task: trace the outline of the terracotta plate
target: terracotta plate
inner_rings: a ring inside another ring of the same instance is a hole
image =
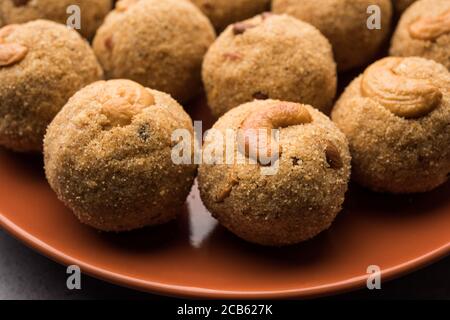
[[[431,262],[450,253],[450,182],[429,194],[410,196],[394,196],[375,194],[355,186],[351,186],[344,209],[331,229],[310,241],[293,247],[278,249],[260,247],[246,243],[237,238],[218,225],[203,206],[195,186],[179,219],[167,225],[119,235],[100,233],[86,226],[79,224],[70,211],[60,203],[46,182],[42,168],[42,159],[37,156],[17,155],[8,151],[0,150],[0,224],[12,234],[40,252],[64,264],[78,264],[85,273],[117,284],[155,293],[196,297],[270,298],[279,297],[300,297],[330,294],[365,286],[368,265],[378,265],[382,270],[382,281],[397,276]],[[212,121],[203,106],[191,109],[193,118],[206,120],[206,128]]]

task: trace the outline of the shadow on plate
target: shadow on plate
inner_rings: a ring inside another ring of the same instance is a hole
[[[397,195],[385,193],[379,193],[373,192],[354,183],[351,183],[344,206],[344,211],[353,211],[360,212],[364,214],[373,214],[387,216],[394,215],[398,218],[400,216],[407,218],[413,215],[429,214],[433,209],[437,209],[450,202],[450,181],[447,181],[445,184],[430,192],[413,194],[403,194]]]
[[[35,178],[41,178],[45,179],[44,164],[43,155],[40,153],[19,153],[0,147],[0,159],[4,159],[15,164],[22,174]]]

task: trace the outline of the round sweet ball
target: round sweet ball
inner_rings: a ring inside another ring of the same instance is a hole
[[[274,0],[273,5],[273,11],[276,13],[285,13],[309,23],[315,26],[326,36],[333,46],[334,55],[339,71],[346,71],[369,63],[375,56],[390,32],[390,26],[392,14],[392,6],[390,0],[306,0],[299,1],[295,0]],[[377,6],[380,10],[380,15],[381,28],[368,28],[367,24],[369,20],[368,8],[372,6]]]
[[[70,208],[82,223],[103,231],[126,231],[167,222],[179,214],[192,185],[196,171],[196,165],[177,165],[171,159],[172,142],[171,135],[174,130],[183,129],[193,136],[192,121],[180,105],[167,94],[146,88],[130,80],[112,80],[107,82],[101,81],[92,84],[77,92],[69,101],[49,126],[44,142],[45,170],[48,181],[60,200]]]
[[[112,0],[18,0],[2,0],[0,3],[0,26],[6,24],[22,23],[38,19],[48,19],[63,24],[69,23],[73,27],[78,27],[76,23],[79,17],[80,33],[85,37],[91,39],[107,14],[112,8]]]
[[[416,1],[417,0],[393,0],[393,5],[396,13],[399,14],[403,13],[410,5]]]
[[[228,25],[238,21],[245,20],[270,9],[270,0],[232,0],[234,1],[226,0],[190,0],[200,8],[205,15],[210,19],[216,30],[221,31],[225,29]]]
[[[446,66],[450,70],[450,1],[446,0],[421,0],[416,2],[408,8],[402,16],[392,39],[390,51],[390,55],[404,57],[413,56],[417,56],[433,60]]]
[[[166,92],[179,101],[186,102],[199,93],[201,89],[201,66],[204,55],[215,38],[215,32],[210,22],[195,5],[186,0],[120,0],[117,4],[115,9],[107,17],[104,23],[99,29],[93,43],[94,49],[105,71],[107,78],[125,78],[133,80],[147,87]]]
[[[211,213],[224,226],[238,236],[252,243],[270,246],[281,246],[295,244],[311,238],[330,227],[341,208],[348,185],[350,173],[350,155],[346,137],[327,116],[311,106],[290,102],[275,100],[258,100],[241,105],[228,112],[217,121],[210,132],[215,138],[206,137],[203,150],[215,150],[218,155],[223,147],[222,141],[235,141],[232,145],[226,145],[227,161],[222,161],[204,152],[204,159],[199,168],[199,187],[202,200]],[[230,130],[235,133],[235,139],[217,139],[218,136],[231,137]],[[259,132],[256,139],[250,139],[252,133]],[[234,151],[234,157],[230,159],[229,150]],[[271,158],[272,162],[267,162],[267,158]]]
[[[208,51],[203,64],[203,80],[205,87],[209,106],[216,117],[243,103],[252,101],[256,99],[262,100],[268,98],[309,104],[321,110],[326,111],[330,108],[336,92],[336,67],[333,57],[331,46],[326,38],[313,26],[286,15],[263,14],[242,22],[229,26],[218,38]]]
[[[103,73],[99,64],[89,44],[76,32],[63,25],[45,20],[37,20],[23,24],[6,26],[0,29],[0,145],[18,151],[42,151],[42,138],[48,125],[72,95],[83,87],[95,81],[102,79]]]
[[[379,192],[402,193],[412,193],[429,191],[444,183],[448,178],[450,171],[450,74],[445,67],[431,60],[415,57],[408,58],[388,57],[373,64],[360,76],[351,83],[337,103],[332,114],[333,120],[348,138],[353,160],[353,179],[362,185]]]

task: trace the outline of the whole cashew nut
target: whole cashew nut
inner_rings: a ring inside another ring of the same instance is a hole
[[[0,43],[4,42],[4,38],[5,38],[11,34],[18,26],[17,24],[12,24],[5,26],[1,28],[0,29]]]
[[[278,152],[272,149],[273,143],[272,130],[297,125],[312,123],[312,118],[308,110],[302,105],[295,103],[283,102],[267,108],[263,108],[249,115],[242,123],[240,128],[240,132],[238,136],[238,148],[248,157],[254,158],[259,163],[265,153],[268,158],[274,157]],[[262,133],[264,137],[259,136]],[[281,154],[281,149],[278,153]]]
[[[411,37],[416,39],[423,40],[434,40],[441,36],[445,34],[450,33],[450,9],[445,12],[439,15],[430,17],[428,16],[421,17],[412,23],[409,27],[409,32]]]
[[[17,25],[9,25],[0,29],[0,67],[5,67],[10,66],[23,60],[28,52],[28,48],[23,45],[16,43],[6,43],[5,38],[8,36],[16,29]]]
[[[420,79],[410,78],[404,75],[397,73],[396,69],[402,62],[403,58],[390,57],[381,60],[368,67],[363,75],[361,86],[361,92],[363,96],[374,100],[389,110],[396,115],[407,118],[415,118],[423,116],[429,113],[433,110],[440,104],[442,97],[442,93],[440,89],[425,79]]]
[[[109,125],[113,127],[118,126],[125,126],[130,124],[134,116],[138,114],[144,109],[155,104],[154,96],[144,87],[138,84],[128,80],[112,80],[109,82],[114,82],[115,86],[108,86],[103,93],[102,100],[102,106],[101,113],[105,115],[109,121]]]

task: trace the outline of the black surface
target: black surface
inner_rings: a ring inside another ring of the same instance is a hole
[[[66,284],[67,275],[64,267],[44,257],[28,248],[2,230],[0,230],[0,299],[136,299],[143,299],[158,300],[164,297],[143,293],[109,284],[84,275],[82,277],[82,289],[71,291],[67,289]],[[450,256],[432,265],[399,279],[384,283],[381,290],[361,290],[336,296],[329,298],[352,299],[441,299],[450,300]]]

